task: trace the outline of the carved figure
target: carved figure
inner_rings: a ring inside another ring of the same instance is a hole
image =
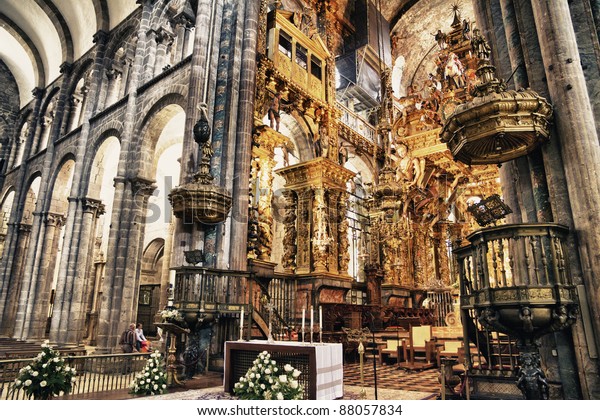
[[[435,39],[441,51],[442,50],[447,46],[446,42],[447,38],[447,34],[443,33],[439,28],[437,32],[434,36]]]
[[[397,146],[397,152],[400,159],[397,164],[396,177],[397,182],[405,182],[407,187],[415,186],[419,186],[424,176],[425,162],[423,159],[415,159],[410,156],[408,152],[408,148],[405,144],[401,143]]]
[[[466,19],[464,19],[462,23],[462,30],[463,40],[469,40],[471,39],[470,26],[470,22]]]
[[[545,376],[540,367],[539,355],[530,353],[522,353],[520,357],[520,363],[521,365],[517,382],[517,386],[528,400],[547,400],[549,397],[549,387]]]
[[[282,96],[280,92],[277,92],[274,96],[268,111],[268,116],[270,123],[270,127],[278,132],[279,132],[280,122],[280,118],[281,98]]]
[[[491,49],[486,39],[480,34],[480,30],[476,27],[473,31],[473,35],[471,41],[471,49],[474,54],[480,59],[487,60],[489,59],[491,53]]]
[[[448,81],[448,87],[451,88],[450,80],[455,87],[456,88],[460,88],[464,87],[465,83],[464,76],[464,67],[458,57],[455,53],[450,53],[446,62],[444,69],[444,76]]]

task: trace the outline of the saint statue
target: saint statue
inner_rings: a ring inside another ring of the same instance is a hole
[[[473,31],[473,35],[471,41],[471,49],[473,53],[475,53],[478,58],[484,60],[489,60],[490,55],[491,53],[491,49],[486,39],[480,34],[480,30],[476,27]]]

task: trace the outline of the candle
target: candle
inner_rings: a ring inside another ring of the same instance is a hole
[[[313,320],[314,314],[313,307],[311,304],[310,311],[310,325],[311,341],[312,341],[313,324]]]
[[[302,311],[302,327],[301,331],[304,332],[305,328],[305,308],[303,308]]]
[[[243,330],[244,320],[244,308],[243,306],[241,310],[240,321],[240,332],[241,334]]]
[[[323,307],[319,306],[319,327],[320,331],[321,331],[323,327],[322,320],[322,308]]]

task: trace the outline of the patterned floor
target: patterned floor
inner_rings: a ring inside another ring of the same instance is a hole
[[[428,392],[434,394],[439,395],[440,389],[440,384],[438,380],[439,370],[436,368],[420,371],[412,371],[403,369],[399,369],[394,365],[377,365],[377,381],[378,389],[392,389],[410,391]],[[359,363],[353,363],[344,365],[344,385],[361,386],[360,375]],[[374,371],[372,362],[370,361],[364,365],[364,387],[374,387]]]

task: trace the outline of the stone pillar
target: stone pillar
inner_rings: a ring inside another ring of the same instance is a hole
[[[67,131],[68,132],[72,131],[79,126],[80,118],[82,113],[83,103],[83,95],[77,94],[75,92],[71,98],[71,103],[72,111],[70,123],[69,127]]]
[[[123,59],[123,63],[121,80],[118,98],[124,97],[127,93],[129,88],[128,85],[130,82],[129,78],[131,70],[132,65],[131,60],[127,59]]]
[[[100,307],[99,302],[100,292],[102,289],[102,284],[104,277],[104,269],[106,262],[103,255],[100,254],[98,259],[94,263],[94,268],[93,272],[94,284],[91,306],[88,323],[87,337],[89,345],[93,346],[97,344],[97,332],[98,316]]]
[[[123,130],[121,142],[120,162],[115,179],[115,187],[109,237],[105,271],[105,280],[102,286],[102,298],[97,331],[97,352],[104,353],[111,351],[117,344],[119,335],[131,321],[133,302],[125,299],[134,297],[124,294],[122,289],[125,282],[123,266],[127,263],[127,259],[136,259],[129,252],[127,235],[129,229],[132,206],[131,196],[126,187],[126,178],[131,177],[130,154],[134,144],[134,128],[137,121],[137,91],[141,81],[141,76],[144,69],[144,58],[146,42],[146,35],[149,30],[154,0],[142,0],[142,10],[137,33],[137,41],[135,48],[134,60],[129,70],[124,70],[124,80],[127,80],[126,87],[127,102],[123,126]]]
[[[51,128],[53,120],[50,116],[43,116],[41,124],[42,130],[39,143],[36,151],[39,151],[43,150],[47,147],[48,141],[50,137],[51,132]]]
[[[14,332],[15,321],[19,296],[21,289],[24,267],[24,261],[29,241],[31,230],[31,225],[22,223],[17,225],[18,231],[18,236],[16,250],[14,256],[15,262],[13,270],[16,274],[13,283],[8,291],[8,295],[5,304],[4,308],[3,322],[0,323],[0,335],[12,336]]]
[[[119,94],[122,77],[121,72],[114,69],[110,69],[106,71],[108,86],[104,109],[107,108],[118,100],[118,94]]]
[[[67,270],[67,277],[60,276],[57,280],[56,290],[50,335],[50,340],[55,343],[77,345],[84,336],[84,326],[87,296],[85,292],[89,287],[90,280],[88,276],[89,271],[89,258],[93,253],[93,234],[97,217],[104,212],[104,207],[98,199],[82,198],[79,203],[82,210],[81,221],[76,224],[80,227],[74,236],[79,250],[75,258],[76,263],[72,273]]]
[[[197,9],[195,26],[199,29],[195,34],[189,81],[188,100],[188,106],[186,110],[186,117],[181,159],[180,185],[190,182],[198,166],[198,147],[193,138],[193,128],[200,115],[198,107],[204,97],[204,82],[208,74],[208,52],[210,33],[206,28],[210,28],[211,4],[210,0],[199,0]],[[197,230],[195,224],[185,223],[183,219],[175,219],[174,236],[172,255],[172,263],[175,267],[184,265],[184,251],[191,249],[195,246],[194,236],[201,236]]]
[[[174,17],[175,25],[175,38],[173,59],[173,63],[178,63],[186,57],[189,40],[189,34],[191,25],[192,27],[192,22],[188,16],[181,14]]]
[[[549,90],[555,110],[555,122],[561,142],[561,148],[576,230],[579,234],[580,254],[585,275],[585,284],[591,303],[596,333],[600,332],[600,298],[597,292],[600,288],[600,180],[594,170],[600,166],[600,152],[596,130],[588,129],[595,126],[594,116],[591,108],[584,75],[580,65],[580,58],[567,0],[541,0],[532,4]],[[600,344],[596,343],[597,347],[600,351]]]
[[[144,51],[145,62],[145,66],[144,66],[147,70],[142,73],[143,80],[143,84],[144,84],[151,80],[156,74],[154,71],[155,67],[156,58],[157,52],[157,48],[159,33],[154,30],[149,30],[146,39],[147,39],[145,53]]]
[[[25,161],[19,168],[16,178],[20,180],[20,188],[15,195],[14,202],[9,220],[9,228],[12,224],[13,228],[8,230],[5,240],[5,245],[8,249],[0,262],[1,277],[0,278],[0,308],[5,308],[6,298],[15,281],[16,274],[14,270],[16,243],[18,239],[17,223],[21,223],[23,208],[17,203],[23,203],[27,195],[27,191],[26,187],[28,174],[27,169],[28,163]],[[42,100],[44,93],[44,89],[35,88],[32,93],[35,99],[35,103],[32,115],[30,128],[24,147],[31,149],[34,139],[35,127],[39,117]],[[0,311],[0,326],[4,321],[3,315]],[[15,329],[15,334],[21,331],[22,324]],[[17,322],[18,314],[14,318],[15,326]],[[24,281],[27,287],[30,285]]]
[[[236,144],[236,148],[232,194],[234,198],[232,208],[230,265],[231,269],[245,270],[247,266],[246,249],[246,240],[248,232],[248,219],[247,208],[249,200],[249,180],[251,152],[256,74],[256,57],[259,1],[246,2],[244,22],[244,35],[242,41],[242,53],[240,75]]]
[[[54,272],[58,250],[58,244],[62,226],[64,225],[65,217],[59,214],[49,213],[44,218],[45,229],[42,247],[43,251],[39,263],[39,270],[35,279],[39,283],[34,289],[34,298],[29,300],[28,308],[32,317],[29,333],[27,335],[27,339],[41,339],[45,337],[45,333],[50,302]]]
[[[156,34],[157,49],[156,47],[156,59],[154,67],[154,75],[155,77],[162,73],[163,69],[167,63],[167,53],[173,43],[173,35],[168,32],[163,28]]]

